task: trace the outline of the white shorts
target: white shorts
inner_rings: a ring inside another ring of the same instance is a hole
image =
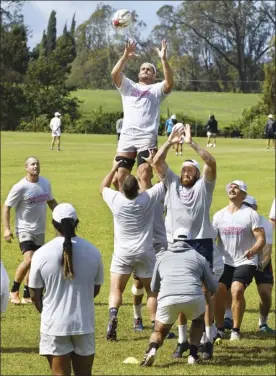
[[[110,268],[110,272],[120,274],[130,274],[134,271],[136,277],[141,278],[151,278],[153,274],[154,266],[155,266],[156,258],[154,251],[148,251],[137,255],[121,256],[114,254],[113,255]]]
[[[36,235],[26,232],[21,232],[17,234],[18,239],[19,243],[25,242],[27,241],[31,241],[37,245],[43,245],[45,242],[45,235],[44,233],[40,234],[36,234]]]
[[[197,298],[184,303],[174,304],[168,306],[160,307],[158,304],[157,307],[156,320],[164,324],[173,324],[177,320],[179,313],[183,313],[188,320],[193,320],[197,318],[205,312],[205,308],[206,304],[204,296],[201,296]]]
[[[61,135],[61,131],[59,130],[55,131],[52,131],[52,137],[60,137]]]
[[[216,133],[208,132],[207,131],[207,136],[210,137],[216,137]]]
[[[131,134],[125,134],[121,133],[120,140],[119,138],[117,149],[117,153],[128,152],[134,152],[138,153],[145,150],[158,148],[157,147],[157,135],[154,134],[150,135],[145,135],[140,132],[136,130],[132,130]]]
[[[94,333],[79,335],[57,336],[40,333],[39,354],[44,356],[49,355],[60,356],[68,354],[73,352],[81,356],[87,356],[95,354],[95,342]]]

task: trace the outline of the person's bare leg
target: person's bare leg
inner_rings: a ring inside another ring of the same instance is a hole
[[[233,330],[240,329],[246,305],[244,294],[245,290],[245,286],[241,283],[237,281],[234,281],[231,286],[232,303],[233,323]]]
[[[81,356],[73,352],[72,355],[72,365],[74,373],[75,376],[91,376],[92,372],[93,363],[94,359],[94,354],[89,356]]]
[[[219,330],[223,331],[224,327],[224,319],[225,307],[225,303],[227,295],[227,288],[225,284],[219,282],[217,291],[214,298],[214,313],[216,324]]]
[[[34,253],[34,251],[26,251],[23,255],[23,260],[19,265],[17,268],[14,279],[15,282],[21,283],[24,279],[27,274],[30,268],[31,262],[32,257]]]
[[[56,137],[54,136],[52,136],[51,146],[51,150],[55,149],[54,148],[55,141]]]
[[[262,283],[257,286],[260,299],[259,308],[259,315],[260,313],[259,322],[259,327],[266,325],[267,325],[268,316],[271,308],[272,300],[271,295],[272,297],[272,291],[273,285],[268,283]]]
[[[133,282],[132,289],[131,289],[133,297],[133,303],[134,323],[134,330],[136,331],[140,331],[144,329],[142,321],[142,301],[144,293],[144,287],[140,279],[134,279]]]
[[[57,136],[57,150],[60,151],[60,147],[61,137],[59,136]]]
[[[150,282],[151,284],[151,278],[140,278],[141,282],[145,289],[147,294],[147,307],[148,311],[151,321],[154,321],[155,323],[155,318],[157,307],[157,293],[151,291]]]
[[[60,356],[53,356],[51,355],[47,356],[47,359],[52,372],[52,376],[71,376],[71,354],[72,353]]]

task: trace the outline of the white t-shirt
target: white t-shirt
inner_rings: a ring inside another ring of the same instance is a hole
[[[269,216],[270,219],[274,220],[276,219],[275,216],[275,207],[276,203],[275,202],[275,197],[274,200],[272,204]]]
[[[118,89],[122,97],[123,111],[124,113],[123,126],[120,134],[132,134],[133,129],[138,130],[143,135],[147,135],[158,134],[158,130],[160,123],[160,104],[167,96],[163,91],[164,85],[164,81],[162,82],[149,85],[141,85],[132,81],[123,75],[122,76],[122,81],[121,85]]]
[[[29,288],[45,288],[45,292],[43,298],[43,307],[41,317],[41,333],[58,336],[87,334],[94,332],[94,286],[103,284],[103,267],[101,255],[97,248],[87,241],[77,236],[72,239],[73,248],[72,252],[73,268],[75,276],[72,280],[64,279],[62,260],[64,238],[60,236],[55,238],[37,250],[32,259],[29,280]]]
[[[224,259],[224,263],[230,266],[237,267],[243,265],[258,265],[258,256],[256,255],[250,260],[244,256],[244,252],[252,247],[256,241],[253,231],[257,228],[263,227],[260,223],[259,215],[256,211],[244,205],[237,211],[231,214],[228,210],[228,206],[215,213],[213,220],[213,225],[218,235],[218,248],[222,254]]]
[[[9,297],[9,278],[7,273],[1,260],[1,267],[0,271],[1,275],[1,283],[0,287],[1,301],[1,313],[5,312],[7,308]]]
[[[154,210],[157,203],[164,199],[165,193],[165,188],[163,183],[158,183],[151,188],[139,194],[135,199],[131,200],[127,199],[122,193],[109,188],[103,188],[103,198],[112,212],[114,217],[114,253],[119,256],[128,255],[137,255],[153,249],[153,230]]]
[[[28,181],[25,177],[12,187],[5,202],[5,205],[15,208],[16,212],[15,229],[15,233],[26,232],[35,235],[45,233],[46,223],[46,212],[47,202],[53,199],[51,190],[51,186],[48,180],[40,176],[38,182],[34,183]]]
[[[51,119],[50,123],[50,127],[52,131],[52,132],[56,132],[58,131],[60,132],[61,123],[61,119],[57,117],[55,117]]]
[[[215,185],[215,181],[209,182],[203,177],[198,180],[191,188],[187,188],[181,185],[180,177],[168,169],[164,183],[167,188],[166,202],[167,208],[167,214],[165,220],[167,235],[169,246],[173,245],[173,234],[176,229],[183,227],[189,231],[192,239],[199,239],[214,238],[214,231],[210,223],[209,212],[212,201],[212,198]]]

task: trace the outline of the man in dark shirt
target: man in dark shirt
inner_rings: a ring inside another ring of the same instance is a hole
[[[274,151],[276,148],[276,122],[274,119],[272,114],[271,113],[268,117],[268,120],[265,126],[264,134],[268,140],[267,147],[268,150],[270,147],[270,140],[273,140],[274,142]]]
[[[214,115],[210,115],[209,118],[209,119],[206,125],[207,137],[208,137],[207,142],[207,147],[216,147],[216,137],[218,129],[218,123]],[[212,144],[212,140],[213,138],[213,142]]]

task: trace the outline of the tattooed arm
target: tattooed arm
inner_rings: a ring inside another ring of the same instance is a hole
[[[214,181],[216,178],[216,161],[214,157],[207,151],[203,149],[192,140],[190,125],[186,124],[184,128],[184,132],[185,136],[184,139],[185,143],[189,144],[199,155],[205,163],[203,170],[203,175],[207,181]]]

